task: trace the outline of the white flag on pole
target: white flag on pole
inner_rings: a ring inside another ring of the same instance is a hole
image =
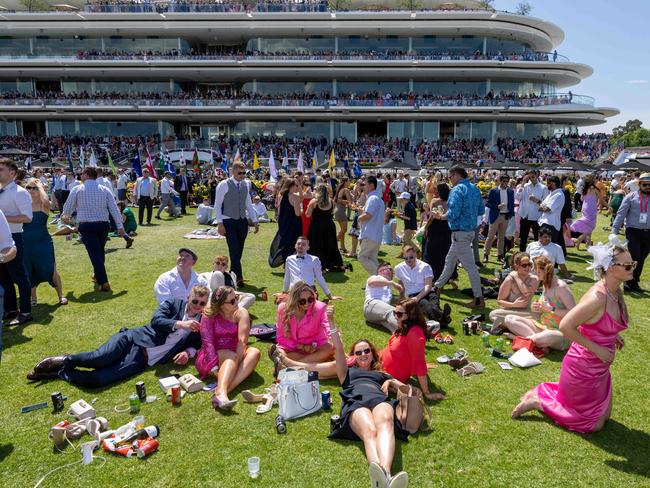
[[[84,168],[85,166],[85,157],[84,150],[83,146],[80,146],[79,159],[79,163],[81,168]]]
[[[304,164],[302,150],[300,150],[299,155],[297,162],[297,171],[305,173],[304,172]]]
[[[97,161],[96,156],[94,150],[94,148],[91,148],[91,152],[90,156],[89,165],[91,167],[97,167]]]
[[[272,149],[270,152],[269,160],[270,180],[273,182],[277,181],[277,169],[275,165],[274,155]]]

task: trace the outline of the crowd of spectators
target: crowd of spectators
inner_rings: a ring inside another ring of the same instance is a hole
[[[391,138],[363,135],[353,142],[341,136],[330,142],[323,136],[304,137],[252,136],[220,136],[207,141],[195,135],[175,135],[162,138],[156,135],[123,137],[109,136],[0,136],[0,149],[15,148],[31,152],[42,160],[66,160],[70,149],[73,159],[78,160],[80,147],[84,147],[86,160],[90,157],[90,151],[94,151],[98,160],[105,159],[107,149],[114,160],[131,157],[139,147],[143,153],[145,147],[153,154],[158,151],[162,142],[166,150],[201,148],[211,148],[217,157],[222,154],[230,159],[239,151],[242,160],[251,162],[255,153],[260,159],[268,158],[272,150],[279,168],[285,156],[294,166],[301,152],[305,167],[311,166],[311,159],[316,151],[320,159],[327,158],[333,149],[337,161],[349,160],[350,166],[355,161],[394,162],[398,163],[404,160],[407,151],[412,152],[418,165],[424,166],[430,163],[452,161],[473,164],[480,160],[487,162],[501,160],[534,163],[569,161],[590,162],[606,155],[611,149],[605,134],[591,134],[544,138],[540,137],[529,140],[502,138],[492,145],[484,139],[454,139],[446,136],[434,141],[424,140],[417,143],[408,138]]]
[[[110,92],[72,92],[48,91],[31,94],[16,92],[0,92],[0,103],[15,105],[121,105],[125,103],[141,105],[190,105],[201,106],[205,105],[266,106],[428,106],[481,106],[528,107],[573,103],[572,93],[566,94],[543,95],[533,94],[521,95],[517,93],[500,92],[496,93],[490,91],[486,96],[459,93],[452,96],[407,92],[393,94],[376,91],[361,93],[341,93],[333,95],[326,91],[319,94],[299,92],[279,94],[266,94],[243,92],[236,94],[216,90],[198,91],[189,91],[134,93]]]
[[[559,56],[556,51],[552,53],[528,51],[521,53],[512,52],[508,53],[497,52],[483,54],[480,50],[470,53],[450,52],[419,49],[415,52],[407,52],[399,50],[344,50],[336,52],[329,50],[301,50],[279,51],[234,50],[216,53],[204,52],[190,48],[189,50],[171,49],[166,51],[146,50],[117,50],[103,51],[94,49],[90,50],[81,50],[77,52],[77,58],[85,60],[117,60],[140,59],[182,59],[205,60],[235,60],[239,61],[252,60],[413,60],[427,61],[448,60],[531,61],[549,61],[558,62]]]
[[[92,13],[110,13],[114,12],[137,13],[163,13],[212,12],[218,13],[235,12],[328,12],[328,0],[292,0],[288,1],[278,0],[264,0],[248,6],[242,2],[230,0],[191,0],[171,1],[167,3],[133,0],[102,0],[98,1],[90,1],[86,6],[85,11]]]

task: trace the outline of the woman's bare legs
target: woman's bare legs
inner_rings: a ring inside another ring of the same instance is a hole
[[[260,351],[252,347],[248,347],[240,363],[237,362],[237,354],[229,350],[218,350],[219,362],[219,369],[217,375],[217,387],[214,394],[222,401],[229,401],[228,393],[236,387],[242,382],[252,373],[260,358]]]
[[[513,315],[507,315],[504,320],[503,326],[515,335],[523,337],[528,337],[539,332],[539,330],[534,324],[532,320],[526,318]]]
[[[550,348],[556,350],[562,350],[564,345],[564,337],[560,331],[554,330],[544,330],[544,331],[527,336],[527,338],[532,339],[537,347],[542,348]]]
[[[284,352],[279,352],[280,361],[283,367],[300,368],[304,368],[305,370],[318,372],[319,378],[324,379],[333,378],[337,376],[336,361],[330,361],[318,363],[309,363],[289,358]]]
[[[353,432],[362,440],[367,460],[369,464],[374,462],[380,464],[380,459],[378,449],[377,429],[373,414],[368,408],[363,407],[353,411],[350,415],[350,426]]]
[[[611,395],[609,405],[607,410],[603,416],[598,422],[594,428],[594,431],[598,431],[602,429],[609,418],[610,418],[612,409],[613,401],[613,395]]]
[[[60,302],[63,298],[64,298],[62,288],[62,281],[60,276],[55,268],[53,273],[52,280],[54,284],[54,287],[57,293]]]
[[[303,354],[299,352],[292,352],[280,351],[288,358],[306,363],[320,363],[328,361],[332,359],[334,355],[334,347],[329,343],[325,343],[312,353],[307,354]]]
[[[511,415],[514,420],[524,413],[536,409],[542,411],[541,406],[538,395],[534,389],[527,392],[521,399],[519,403],[512,412]]]
[[[379,464],[384,468],[387,473],[391,473],[391,468],[394,455],[395,446],[394,423],[394,409],[389,403],[381,403],[372,410],[372,414],[376,428],[376,448],[379,459]]]
[[[339,246],[342,252],[347,252],[347,250],[345,244],[345,238],[347,231],[348,223],[345,219],[344,221],[339,221],[340,229],[337,236],[337,240],[339,241]]]
[[[357,254],[358,238],[357,236],[351,236],[351,250],[349,256],[357,257],[356,256]]]

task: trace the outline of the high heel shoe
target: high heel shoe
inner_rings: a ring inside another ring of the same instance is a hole
[[[228,412],[232,410],[234,406],[238,403],[238,400],[228,400],[226,401],[220,400],[215,394],[212,398],[212,404],[213,408],[226,412]]]

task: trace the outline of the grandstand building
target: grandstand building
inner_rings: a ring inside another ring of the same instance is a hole
[[[580,127],[599,124],[619,111],[597,106],[593,98],[575,93],[579,82],[592,74],[593,68],[560,55],[564,33],[556,25],[533,17],[484,9],[474,0],[422,0],[413,2],[414,10],[406,10],[398,0],[329,2],[306,0],[261,3],[212,0],[185,4],[180,0],[171,3],[107,2],[86,4],[83,0],[48,1],[53,10],[28,13],[20,0],[4,0],[0,14],[0,134],[92,135],[197,134],[205,138],[227,135],[346,138],[352,142],[363,135],[433,141],[444,137],[493,141],[502,137],[522,139],[578,132]],[[333,10],[340,3],[346,10]]]

